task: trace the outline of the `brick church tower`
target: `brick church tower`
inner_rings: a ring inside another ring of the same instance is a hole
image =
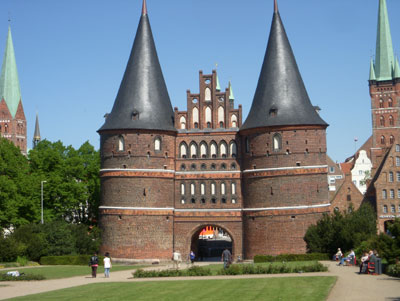
[[[103,241],[102,250],[110,252],[114,257],[127,258],[170,258],[172,253],[173,235],[174,181],[174,163],[176,130],[174,126],[174,114],[158,58],[146,8],[146,4],[144,0],[142,13],[130,56],[114,105],[104,124],[98,131],[101,137],[100,147],[101,155],[101,192],[100,221],[103,232]]]
[[[11,30],[9,26],[6,46],[1,73],[0,82],[0,133],[1,137],[8,139],[15,145],[20,148],[21,152],[26,155],[27,153],[27,124],[22,103],[20,88],[14,50],[12,39]]]
[[[250,112],[240,131],[243,158],[242,173],[244,204],[243,228],[244,234],[244,246],[246,257],[250,258],[257,254],[280,254],[283,249],[285,253],[300,253],[306,251],[303,238],[307,228],[321,217],[323,212],[329,212],[326,151],[326,129],[328,125],[324,122],[311,104],[279,14],[276,0],[268,44],[258,83]]]

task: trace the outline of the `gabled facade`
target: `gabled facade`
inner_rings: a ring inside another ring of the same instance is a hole
[[[4,55],[0,80],[0,135],[14,143],[20,149],[23,154],[27,155],[27,124],[22,103],[20,88],[17,69],[14,50],[11,33],[11,29],[9,27],[8,32],[5,54]]]
[[[113,109],[98,132],[101,137],[101,186],[100,225],[102,229],[102,250],[112,253],[113,257],[141,259],[170,259],[173,250],[179,250],[185,259],[192,248],[197,253],[197,242],[204,227],[230,236],[234,257],[251,258],[257,254],[301,253],[306,251],[303,238],[307,228],[331,208],[328,197],[326,147],[326,124],[316,112],[309,99],[279,14],[276,1],[269,41],[257,88],[249,115],[242,125],[242,106],[235,107],[232,84],[222,91],[216,70],[209,74],[199,73],[199,93],[187,92],[187,106],[184,110],[172,109],[156,52],[144,0],[141,18],[129,61]]]

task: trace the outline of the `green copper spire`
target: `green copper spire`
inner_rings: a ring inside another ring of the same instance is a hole
[[[371,81],[375,81],[376,79],[376,77],[374,67],[373,59],[371,57],[370,66],[370,73],[369,80]]]
[[[400,68],[398,58],[396,58],[395,63],[394,73],[393,78],[400,78]]]
[[[234,100],[235,98],[233,92],[232,86],[230,80],[229,83],[229,100]]]
[[[219,91],[221,90],[218,76],[216,73],[216,90]]]
[[[387,11],[386,0],[380,0],[379,4],[378,25],[377,40],[376,45],[375,68],[376,80],[380,81],[387,80],[391,80],[392,78],[394,66],[394,55],[390,30],[388,15]]]
[[[10,27],[9,26],[6,47],[3,62],[1,75],[0,80],[0,98],[4,99],[13,118],[15,117],[21,97],[20,88],[16,63],[15,56]]]

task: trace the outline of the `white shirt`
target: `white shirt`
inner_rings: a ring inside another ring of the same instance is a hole
[[[111,261],[109,257],[105,257],[103,261],[104,263],[104,268],[111,268]]]

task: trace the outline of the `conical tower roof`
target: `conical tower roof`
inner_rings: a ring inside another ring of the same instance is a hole
[[[146,8],[146,1],[144,0],[142,12],[134,42],[124,75],[113,107],[111,112],[107,117],[105,123],[99,130],[147,129],[154,130],[176,131],[174,124],[174,115],[171,103],[158,58]]]
[[[268,44],[258,83],[250,111],[246,120],[240,130],[263,127],[291,125],[317,125],[328,126],[316,112],[310,101],[302,79],[288,39],[275,1],[275,6]]]
[[[13,118],[15,117],[21,98],[20,86],[19,81],[16,62],[13,44],[11,30],[9,26],[6,45],[6,49],[4,55],[2,68],[0,80],[0,100],[4,99],[11,114]]]
[[[36,114],[35,131],[34,130],[33,140],[36,141],[40,141],[41,139],[40,133],[39,124],[38,114]]]
[[[380,0],[379,3],[378,24],[377,39],[376,44],[375,67],[376,80],[380,81],[387,80],[391,80],[393,75],[393,71],[395,66],[394,54],[391,35],[388,15],[386,3],[386,0]]]

